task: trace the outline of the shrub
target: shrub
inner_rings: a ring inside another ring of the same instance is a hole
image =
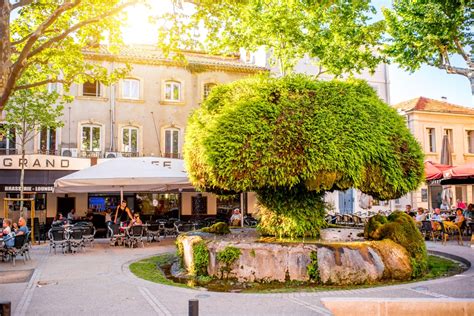
[[[380,200],[397,198],[417,188],[423,177],[423,153],[419,145],[395,110],[380,100],[374,90],[365,81],[317,81],[308,76],[297,75],[277,78],[263,76],[249,78],[216,87],[200,108],[193,112],[188,121],[184,151],[186,167],[191,181],[199,190],[219,193],[257,192],[260,202],[268,214],[261,217],[277,223],[285,221],[287,228],[279,230],[272,229],[271,225],[263,223],[262,230],[270,234],[293,236],[316,235],[323,222],[321,208],[311,206],[322,202],[318,196],[329,190],[343,190],[354,187]],[[289,192],[289,201],[284,198]]]
[[[388,222],[387,218],[383,215],[379,214],[376,214],[370,218],[367,224],[365,225],[364,230],[364,236],[366,239],[370,239],[379,240],[380,236],[379,237],[380,232],[379,228]]]
[[[207,268],[209,263],[209,252],[206,244],[205,241],[201,240],[193,245],[193,255],[194,265],[191,269],[190,273],[196,276],[204,276],[208,274],[207,272]]]
[[[311,262],[310,263],[307,267],[307,271],[310,281],[317,282],[315,283],[320,283],[320,278],[318,266],[317,251],[311,251],[310,254],[310,258]]]
[[[227,246],[221,251],[217,252],[216,260],[223,265],[220,267],[221,273],[221,277],[224,278],[224,273],[229,274],[231,270],[231,265],[239,258],[241,254],[241,250],[238,248],[231,246]]]
[[[380,240],[388,238],[404,247],[409,252],[411,263],[413,270],[412,277],[417,277],[425,273],[427,269],[427,251],[423,236],[417,227],[413,219],[405,213],[400,211],[395,211],[387,217],[381,215],[377,215],[371,218],[365,228],[366,235],[369,239]]]
[[[202,228],[201,231],[204,232],[216,234],[220,235],[229,234],[230,232],[229,225],[223,222],[219,222],[214,224],[209,227]]]
[[[284,188],[276,189],[261,190],[257,192],[259,204],[259,209],[256,215],[259,219],[258,229],[261,234],[274,236],[295,238],[300,237],[311,237],[315,238],[319,236],[321,228],[326,226],[326,222],[324,219],[325,204],[323,200],[324,194],[313,191],[309,191],[303,186],[299,186],[289,190]]]

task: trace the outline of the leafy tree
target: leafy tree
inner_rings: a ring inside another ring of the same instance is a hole
[[[423,152],[401,117],[390,107],[379,99],[373,89],[363,81],[318,81],[306,76],[301,75],[279,78],[258,77],[245,79],[216,87],[200,108],[191,115],[188,124],[184,148],[185,160],[190,179],[194,186],[201,190],[220,193],[224,191],[243,192],[256,191],[263,212],[264,220],[260,226],[264,233],[283,236],[317,236],[323,223],[324,212],[323,193],[329,190],[344,190],[353,187],[380,200],[397,198],[415,189],[423,179]]]
[[[412,71],[418,70],[423,63],[432,66],[445,70],[447,73],[465,76],[470,80],[472,92],[474,95],[474,60],[472,56],[473,32],[473,12],[472,1],[467,0],[423,0],[419,1],[407,0],[394,0],[392,9],[384,9],[384,13],[389,36],[389,42],[384,51],[406,69]],[[454,54],[460,55],[465,63],[465,67],[456,67],[451,61]]]
[[[383,58],[376,55],[380,42],[380,37],[384,24],[380,22],[371,23],[369,17],[374,11],[369,0],[348,1],[308,0],[304,1],[254,0],[243,1],[225,0],[201,0],[188,2],[197,2],[194,12],[188,16],[183,10],[176,9],[174,13],[163,16],[169,23],[164,23],[160,30],[160,42],[166,50],[176,50],[180,48],[192,48],[199,47],[213,52],[226,53],[233,53],[244,47],[252,52],[262,46],[271,52],[272,62],[278,66],[282,74],[291,72],[297,62],[306,55],[314,59],[321,73],[326,72],[336,75],[359,72],[365,68],[373,70]]]
[[[84,50],[94,51],[99,49],[99,43],[107,39],[111,50],[115,49],[120,42],[120,29],[124,20],[123,9],[143,0],[25,0],[11,1],[5,0],[0,2],[0,111],[5,106],[10,96],[16,91],[44,85],[48,83],[58,82],[64,84],[66,88],[75,81],[82,82],[92,80],[101,80],[106,84],[129,69],[121,68],[110,74],[101,64],[84,60]]]
[[[5,120],[0,131],[0,134],[14,136],[8,131],[15,130],[15,139],[11,139],[20,147],[21,161],[24,162],[26,152],[25,148],[27,144],[35,138],[42,129],[55,129],[64,125],[59,119],[64,108],[63,104],[68,100],[61,97],[55,92],[51,93],[46,92],[45,89],[40,90],[36,89],[27,89],[18,91],[11,97],[4,109],[5,116]],[[25,164],[21,163],[20,188],[20,198],[24,199],[24,184]],[[23,201],[20,201],[20,211],[23,212]]]

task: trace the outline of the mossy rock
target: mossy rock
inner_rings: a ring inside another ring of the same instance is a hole
[[[220,235],[229,234],[230,232],[229,226],[226,223],[222,222],[218,222],[209,227],[202,228],[201,231],[204,232],[216,234]]]
[[[412,277],[416,277],[422,275],[427,270],[427,251],[423,236],[417,227],[413,219],[405,213],[400,211],[396,211],[387,217],[380,215],[373,216],[369,221],[364,230],[366,238],[374,240],[378,240],[389,239],[402,246],[408,251],[411,259],[412,273]]]
[[[406,248],[400,245],[389,239],[385,239],[380,241],[374,241],[370,243],[371,247],[377,251],[381,257],[385,267],[383,274],[383,278],[386,280],[409,280],[413,273],[413,268],[411,263],[410,256]]]
[[[387,218],[385,216],[378,214],[376,214],[370,218],[367,224],[364,228],[364,236],[366,239],[370,239],[379,240],[380,238],[380,232],[379,228],[388,222]]]

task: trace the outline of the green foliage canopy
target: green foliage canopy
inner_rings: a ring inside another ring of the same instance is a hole
[[[321,192],[328,190],[343,190],[354,187],[381,200],[397,198],[417,188],[423,177],[423,154],[421,148],[406,126],[402,117],[378,98],[374,90],[364,81],[317,81],[302,75],[279,78],[258,77],[245,79],[216,87],[200,109],[196,110],[189,119],[184,150],[186,165],[192,183],[199,189],[213,192],[232,191],[238,192],[274,190],[301,187],[308,191]]]
[[[371,22],[370,17],[375,11],[368,0],[349,1],[317,0],[302,1],[256,0],[241,1],[229,0],[202,0],[198,1],[186,1],[197,3],[191,15],[177,9],[173,13],[162,16],[170,23],[164,23],[160,31],[159,43],[166,49],[176,50],[180,48],[203,49],[221,53],[234,53],[242,48],[255,52],[260,46],[270,51],[273,64],[278,66],[282,74],[290,73],[297,62],[306,55],[310,56],[320,68],[320,72],[329,72],[335,75],[359,72],[365,68],[373,70],[383,58],[375,54],[380,44],[383,22]]]
[[[406,0],[394,0],[392,9],[384,9],[387,31],[390,37],[384,51],[407,70],[413,71],[419,69],[422,64],[426,64],[443,69],[450,73],[462,75],[469,79],[474,93],[474,60],[472,56],[474,11],[471,0],[424,0],[420,1]],[[460,55],[465,63],[465,67],[458,67],[450,62],[453,54]]]
[[[109,73],[101,64],[88,61],[84,58],[84,50],[96,51],[101,43],[107,41],[112,51],[116,50],[121,43],[120,29],[126,17],[123,12],[126,7],[143,1],[141,0],[21,0],[19,1],[1,1],[0,6],[0,110],[4,107],[14,91],[42,86],[54,82],[63,84],[67,88],[72,82],[82,82],[90,80],[99,80],[107,84],[128,71],[127,67],[117,68],[113,73]]]

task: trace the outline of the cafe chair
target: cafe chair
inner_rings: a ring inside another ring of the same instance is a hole
[[[51,249],[54,249],[54,253],[56,254],[56,249],[60,247],[63,253],[64,254],[68,247],[68,241],[66,237],[64,228],[60,227],[53,227],[48,231],[48,235],[50,246],[49,252],[51,253]]]
[[[113,246],[117,245],[120,246],[123,244],[125,236],[125,234],[121,233],[119,224],[110,224],[108,227],[110,239],[110,245]]]

